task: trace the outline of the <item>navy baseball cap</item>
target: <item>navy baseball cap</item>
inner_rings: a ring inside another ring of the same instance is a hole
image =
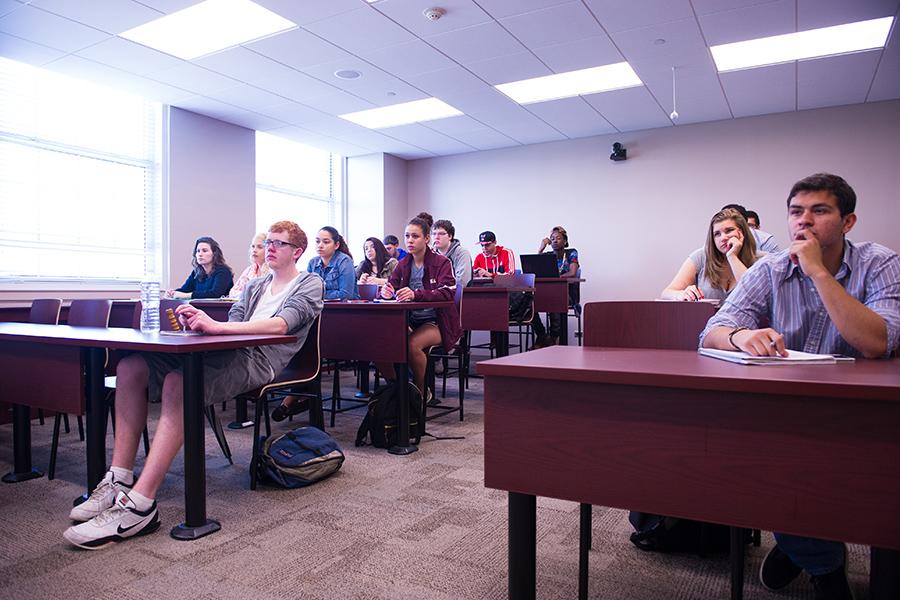
[[[492,242],[496,242],[496,238],[495,234],[491,231],[483,231],[479,236],[479,243]]]

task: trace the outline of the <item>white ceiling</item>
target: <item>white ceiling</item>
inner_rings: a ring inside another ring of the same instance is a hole
[[[382,151],[411,159],[626,131],[673,126],[671,66],[676,66],[678,125],[763,114],[900,98],[900,35],[891,35],[887,49],[721,74],[716,71],[707,46],[898,14],[899,0],[383,0],[368,5],[364,0],[255,0],[299,25],[299,29],[192,61],[184,61],[116,37],[117,33],[193,4],[198,0],[0,0],[0,55],[102,83],[249,128],[265,131],[350,156]],[[646,86],[525,106],[517,105],[491,87],[499,83],[622,61],[631,64]],[[434,95],[464,112],[464,116],[373,131],[335,117],[339,114],[428,97]],[[446,9],[446,16],[432,23],[421,12],[435,5]],[[341,81],[332,74],[341,69],[359,70],[362,78]]]

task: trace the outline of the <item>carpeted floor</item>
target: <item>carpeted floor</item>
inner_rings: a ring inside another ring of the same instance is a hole
[[[62,537],[72,499],[84,490],[84,447],[75,430],[62,436],[55,480],[39,479],[15,485],[0,484],[0,597],[18,600],[56,598],[105,598],[125,600],[288,598],[333,599],[506,599],[506,494],[483,487],[483,409],[481,380],[473,379],[466,397],[466,422],[452,415],[431,423],[428,430],[437,435],[465,436],[465,440],[423,441],[419,452],[402,458],[371,447],[352,447],[360,414],[340,414],[333,433],[348,456],[343,468],[334,478],[303,490],[247,489],[252,430],[226,431],[236,461],[233,467],[226,462],[209,431],[206,439],[208,514],[222,522],[222,530],[195,542],[176,542],[167,531],[183,519],[182,461],[179,456],[159,495],[163,527],[156,533],[92,552],[70,547]],[[628,542],[629,527],[625,511],[595,506],[593,516],[594,548],[590,554],[591,597],[621,600],[699,600],[728,598],[728,559],[649,554],[638,551]],[[543,498],[538,499],[538,598],[577,598],[578,507],[575,503]],[[762,559],[773,539],[764,533],[762,548],[747,548],[745,599],[812,599],[813,593],[804,576],[778,595],[764,590],[755,577]],[[868,598],[868,548],[850,546],[850,582],[858,600]],[[46,469],[53,421],[32,427],[34,465]],[[11,470],[12,427],[0,426],[0,472]],[[351,389],[351,377],[344,374],[344,390]],[[152,420],[158,412],[158,405],[151,407]]]

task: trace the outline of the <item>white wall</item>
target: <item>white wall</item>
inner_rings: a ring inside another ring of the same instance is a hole
[[[451,218],[463,244],[477,253],[477,234],[486,228],[496,231],[500,245],[508,245],[518,254],[536,252],[540,241],[554,225],[566,226],[572,246],[579,250],[587,282],[582,289],[582,300],[655,298],[690,252],[703,244],[709,218],[725,203],[737,202],[760,213],[764,229],[774,233],[781,244],[787,243],[785,197],[795,181],[814,172],[829,171],[844,176],[857,192],[859,221],[850,239],[874,240],[900,251],[900,212],[896,206],[900,179],[900,102],[895,101],[764,116],[628,133],[413,161],[408,165],[409,214],[426,209],[437,218]],[[621,141],[628,150],[628,161],[615,163],[608,159],[612,142]]]
[[[363,258],[362,250],[366,237],[376,237],[381,239],[388,234],[395,234],[402,240],[403,230],[409,218],[407,207],[407,161],[388,154],[382,153],[349,158],[347,162],[348,176],[348,226],[345,236],[352,251],[356,263]]]
[[[217,240],[222,247],[226,260],[237,276],[248,264],[247,249],[254,234],[255,212],[255,131],[173,107],[169,113],[168,192],[168,232],[169,238],[168,287],[180,286],[191,270],[190,263],[195,239],[206,234]]]

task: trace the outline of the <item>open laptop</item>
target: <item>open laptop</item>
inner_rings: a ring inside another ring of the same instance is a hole
[[[555,253],[547,253],[537,254],[523,254],[519,256],[523,273],[532,273],[537,277],[559,277],[559,272],[557,260]]]

